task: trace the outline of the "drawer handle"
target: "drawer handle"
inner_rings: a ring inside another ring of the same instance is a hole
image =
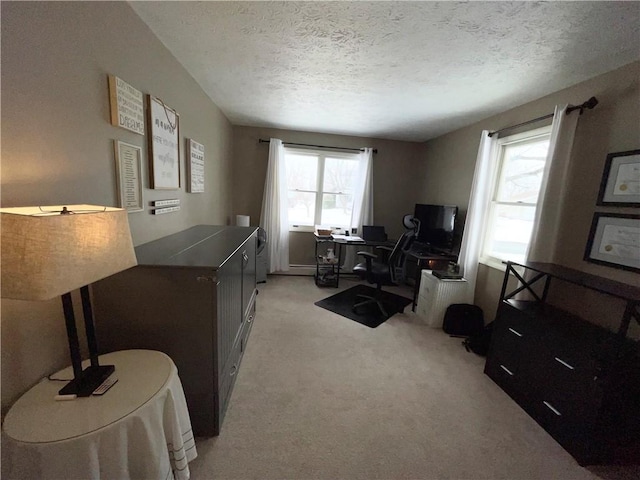
[[[248,323],[251,323],[253,319],[253,315],[250,315],[248,318]]]
[[[229,376],[234,376],[236,374],[237,370],[237,364],[234,364],[231,369]]]
[[[554,413],[558,416],[561,416],[561,413],[555,408],[552,405],[545,401],[543,401],[543,404],[548,408]]]
[[[508,328],[508,330],[519,337],[522,337],[522,334],[515,330],[511,328]]]
[[[509,369],[504,366],[505,365],[500,364],[500,367],[507,373],[511,376],[515,375],[509,370]]]
[[[563,365],[564,366],[571,370],[574,370],[574,367],[561,359],[557,357],[554,357],[556,361]]]

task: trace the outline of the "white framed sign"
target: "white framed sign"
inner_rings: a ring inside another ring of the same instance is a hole
[[[114,140],[114,149],[116,162],[117,182],[118,191],[120,202],[120,207],[130,212],[144,211],[141,163],[142,150],[140,147],[123,142]]]
[[[187,191],[190,193],[200,193],[204,192],[204,145],[197,142],[192,139],[186,139],[187,151],[187,178],[188,176]]]
[[[150,189],[180,189],[179,122],[179,116],[176,111],[166,105],[158,98],[148,95],[148,106],[149,128],[150,133],[148,139],[149,148],[150,182]]]
[[[140,135],[144,135],[144,110],[142,93],[121,79],[112,75],[108,75],[108,79],[110,100],[111,122],[112,125],[124,128]]]

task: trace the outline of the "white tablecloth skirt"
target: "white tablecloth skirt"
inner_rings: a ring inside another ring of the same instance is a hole
[[[9,464],[2,469],[9,479],[48,480],[103,479],[124,480],[128,479],[187,480],[190,476],[188,462],[196,458],[197,453],[183,390],[174,365],[174,371],[160,392],[130,415],[95,432],[76,438],[58,442],[32,444],[14,441],[3,432],[3,460]]]

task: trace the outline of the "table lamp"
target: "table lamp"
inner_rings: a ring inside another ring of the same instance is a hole
[[[89,396],[115,370],[113,365],[99,365],[97,344],[88,285],[137,264],[130,233],[127,212],[123,209],[90,205],[0,208],[1,246],[1,297],[22,300],[47,300],[61,295],[73,371],[74,379],[60,390],[59,395]],[[71,292],[80,288],[90,362],[90,366],[83,370]]]

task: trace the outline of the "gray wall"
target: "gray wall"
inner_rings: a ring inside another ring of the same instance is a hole
[[[148,211],[129,214],[134,244],[140,244],[200,223],[226,224],[231,213],[232,128],[228,120],[125,2],[2,2],[2,157],[1,202],[4,207],[17,206],[86,203],[117,206],[113,140],[117,139],[143,147],[143,173],[147,187],[146,138],[110,125],[107,74],[116,75],[143,92],[159,97],[180,114],[182,188],[178,190],[144,190],[145,204],[154,199],[179,198],[182,204],[181,212],[152,217]],[[69,357],[60,299],[37,303],[2,299],[2,406],[6,407],[41,377],[67,364]],[[187,194],[184,187],[184,138],[192,138],[205,145],[205,194]]]
[[[333,146],[349,148],[374,147],[379,152],[373,156],[374,198],[374,220],[376,224],[385,225],[389,236],[396,238],[404,231],[401,221],[404,214],[412,212],[425,165],[422,156],[424,144],[418,143],[284,130],[234,126],[234,187],[233,196],[234,214],[250,214],[252,225],[258,225],[260,216],[269,151],[269,143],[258,143],[259,139],[278,138],[285,142]],[[290,236],[290,264],[307,265],[314,264],[314,246],[312,234],[304,232],[293,232]]]
[[[480,137],[482,130],[495,130],[553,112],[554,106],[562,103],[579,104],[595,95],[600,103],[594,110],[586,111],[579,120],[571,160],[570,181],[566,187],[559,244],[550,246],[558,263],[590,273],[635,285],[640,283],[639,274],[589,263],[582,260],[594,211],[632,211],[628,209],[595,207],[607,153],[640,148],[640,62],[636,62],[608,73],[427,142],[425,157],[426,172],[420,192],[420,200],[438,203],[455,203],[466,211]],[[494,317],[503,276],[500,271],[481,265],[476,290],[476,301],[484,310],[489,320]],[[559,301],[572,303],[575,310],[583,314],[593,313],[593,321],[607,323],[618,314],[601,315],[602,309],[585,308],[579,304],[584,299],[579,295],[565,293]],[[602,302],[602,295],[593,298],[594,303]],[[621,307],[615,302],[616,313]]]

